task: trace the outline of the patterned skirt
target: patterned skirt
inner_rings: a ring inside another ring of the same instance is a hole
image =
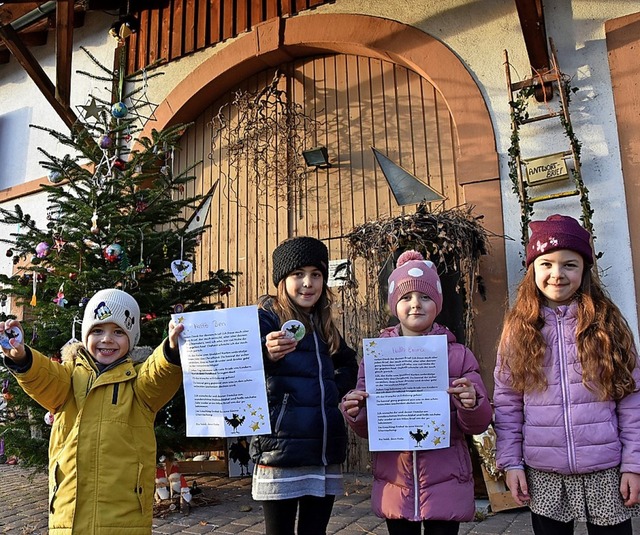
[[[588,474],[574,475],[564,475],[527,468],[526,472],[529,491],[531,497],[530,508],[532,512],[560,522],[580,521],[602,526],[614,525],[625,521],[633,516],[640,516],[640,506],[625,507],[620,492],[620,468],[607,469]]]

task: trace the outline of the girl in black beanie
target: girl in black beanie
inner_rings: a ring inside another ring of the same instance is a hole
[[[251,452],[255,465],[252,493],[254,499],[262,502],[267,535],[293,535],[298,514],[297,535],[325,535],[335,496],[343,492],[341,465],[346,458],[347,436],[345,426],[338,404],[342,396],[355,386],[358,369],[355,352],[343,341],[331,316],[332,294],[327,286],[328,270],[328,251],[323,243],[312,237],[299,237],[284,241],[273,251],[273,281],[277,289],[277,295],[261,298],[259,313],[271,423],[271,434],[252,437]]]

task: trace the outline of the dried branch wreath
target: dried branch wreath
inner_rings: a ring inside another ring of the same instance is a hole
[[[365,287],[361,293],[355,281],[343,288],[346,305],[352,310],[360,310],[364,313],[349,315],[351,325],[346,326],[350,336],[355,340],[377,335],[377,330],[387,323],[389,316],[379,297],[381,271],[398,253],[414,248],[436,264],[440,275],[458,273],[455,290],[463,298],[465,344],[469,344],[473,334],[473,314],[472,299],[476,290],[483,296],[484,290],[479,272],[480,257],[488,252],[488,231],[479,223],[483,216],[473,216],[471,207],[461,207],[430,213],[425,204],[420,204],[415,213],[367,222],[354,228],[347,236],[349,258],[354,265],[365,264]]]

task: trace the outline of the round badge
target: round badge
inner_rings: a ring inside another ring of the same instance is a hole
[[[13,347],[10,343],[10,339],[15,339],[15,344],[21,344],[23,341],[23,335],[21,330],[17,328],[11,327],[13,328],[6,329],[3,334],[0,334],[0,346],[6,349],[12,349]]]
[[[299,341],[305,336],[305,329],[304,324],[297,320],[289,320],[282,325],[281,330],[284,331],[287,338],[292,339]]]

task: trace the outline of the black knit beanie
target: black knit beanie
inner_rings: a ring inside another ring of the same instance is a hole
[[[325,244],[315,238],[309,237],[295,237],[283,241],[273,252],[272,258],[273,264],[273,281],[276,288],[280,281],[286,277],[292,272],[297,269],[308,266],[312,266],[318,268],[322,273],[326,284],[328,277],[328,250]]]

